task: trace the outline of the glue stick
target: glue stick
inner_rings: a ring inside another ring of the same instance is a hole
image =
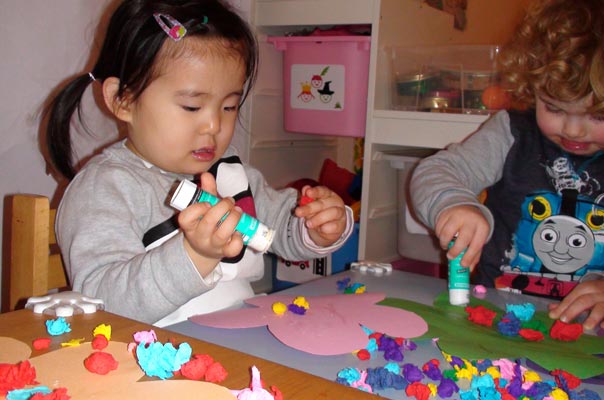
[[[461,260],[465,253],[465,249],[454,259],[448,261],[448,278],[449,300],[451,305],[462,305],[469,304],[470,300],[470,290],[469,277],[470,269],[461,265]],[[454,240],[449,243],[449,249],[454,245]]]
[[[268,250],[274,237],[274,230],[269,228],[248,214],[242,213],[241,217],[235,229],[243,235],[243,243],[255,250],[263,253]],[[214,206],[219,202],[219,198],[211,194],[204,191],[194,183],[188,180],[184,180],[180,182],[171,199],[170,204],[174,209],[182,210],[192,204],[199,202],[207,202]]]

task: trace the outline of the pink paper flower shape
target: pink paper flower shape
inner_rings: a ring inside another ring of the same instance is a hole
[[[308,353],[320,355],[334,355],[351,353],[365,347],[367,343],[367,334],[361,326],[396,337],[411,338],[420,336],[428,331],[427,322],[415,313],[398,308],[383,306],[375,304],[386,298],[384,293],[365,293],[354,296],[343,294],[325,296],[307,297],[311,306],[303,316],[288,312],[280,316],[273,312],[272,305],[276,302],[291,303],[293,297],[281,295],[260,296],[246,300],[246,303],[257,307],[223,311],[191,317],[191,321],[198,324],[218,328],[249,328],[267,326],[269,330],[278,340],[291,347]]]

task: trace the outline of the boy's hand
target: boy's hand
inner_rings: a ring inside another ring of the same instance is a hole
[[[243,246],[242,235],[234,230],[241,216],[242,212],[229,197],[221,200],[214,207],[207,203],[197,203],[188,207],[179,214],[178,221],[185,237],[184,247],[198,269],[204,265],[211,264],[217,265],[217,261],[225,257],[233,257],[239,254]],[[204,173],[201,177],[202,189],[207,192],[216,195],[216,183],[214,177],[208,173]]]
[[[559,303],[549,304],[549,316],[553,319],[559,319],[564,322],[570,323],[583,312],[588,312],[589,314],[583,323],[584,330],[594,330],[598,325],[604,329],[604,280],[591,280],[579,284]]]
[[[439,240],[441,246],[444,250],[448,249],[449,244],[455,237],[455,244],[447,251],[447,259],[455,259],[465,248],[465,253],[460,264],[473,270],[477,264],[480,258],[483,246],[488,238],[490,227],[487,220],[478,207],[467,205],[449,207],[440,213],[436,222],[435,229],[435,233]]]
[[[311,239],[319,246],[329,246],[336,242],[341,236],[346,228],[346,213],[343,200],[337,194],[325,187],[321,186],[314,187],[304,186],[302,190],[302,195],[315,200],[299,206],[294,210],[297,217],[306,219],[305,224],[308,229]]]

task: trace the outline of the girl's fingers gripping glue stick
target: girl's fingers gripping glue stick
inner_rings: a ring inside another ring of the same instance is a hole
[[[257,251],[262,252],[266,252],[269,248],[274,237],[274,231],[263,224],[249,214],[243,213],[235,229],[242,234],[244,244]],[[194,183],[187,180],[183,180],[176,189],[170,201],[171,206],[181,211],[190,205],[196,202],[208,202],[213,206],[219,202],[219,198],[202,190]]]
[[[461,265],[461,261],[466,251],[462,251],[455,259],[449,260],[448,267],[448,278],[449,300],[451,305],[462,305],[469,304],[470,300],[470,286],[469,279],[470,269]],[[449,243],[449,249],[454,245],[454,240]]]

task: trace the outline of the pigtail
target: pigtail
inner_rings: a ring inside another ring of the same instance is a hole
[[[82,122],[81,109],[81,101],[84,93],[88,86],[93,80],[89,74],[85,74],[78,77],[69,82],[64,88],[59,91],[49,104],[46,111],[48,117],[46,128],[46,144],[49,154],[50,160],[56,170],[70,180],[75,176],[75,169],[73,163],[73,155],[71,139],[71,124],[73,115],[77,112],[78,121]]]

